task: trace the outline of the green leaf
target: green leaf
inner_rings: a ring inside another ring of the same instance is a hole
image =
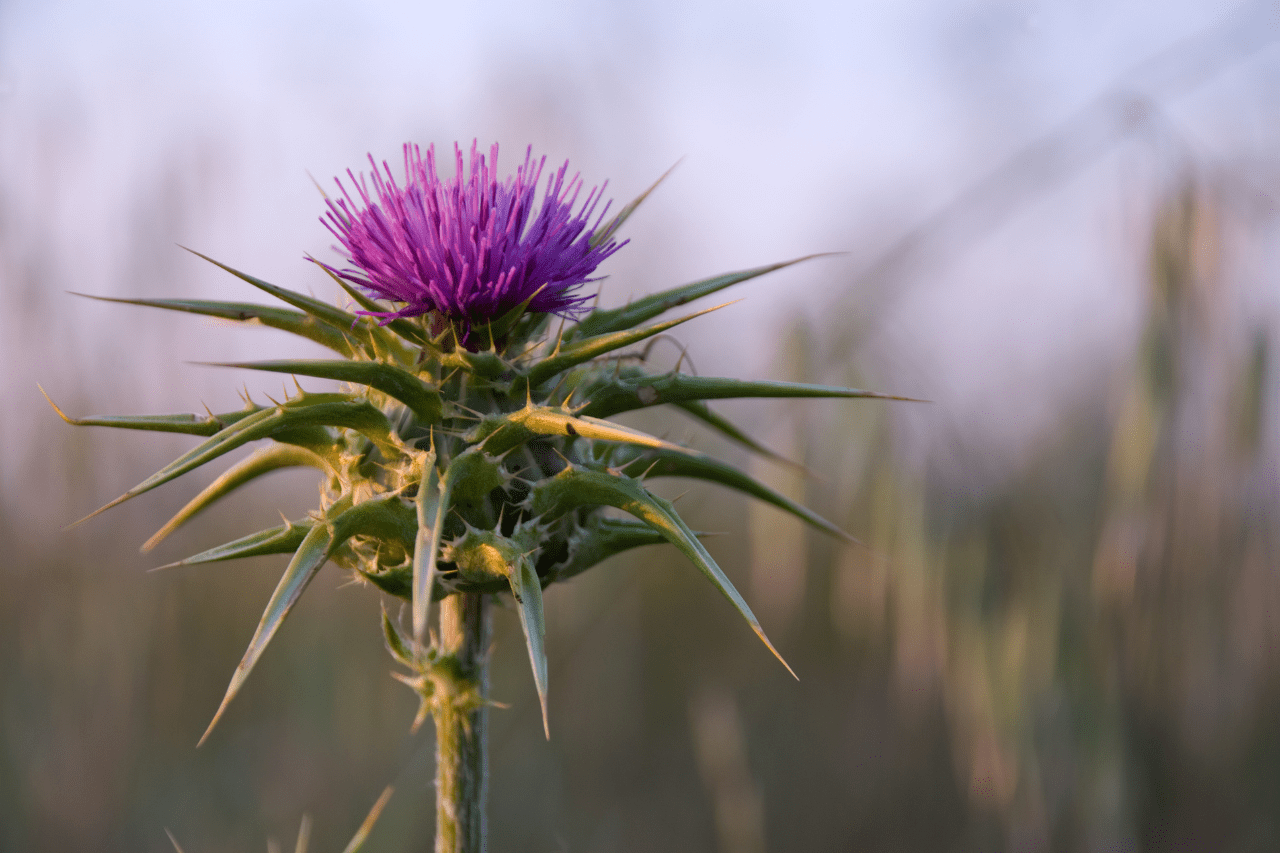
[[[638,455],[634,460],[618,466],[625,475],[633,477],[650,476],[654,477],[667,476],[690,478],[713,482],[752,496],[771,504],[791,514],[819,530],[853,543],[859,542],[836,525],[809,509],[728,464],[702,454],[674,453],[663,450],[651,450]]]
[[[644,522],[598,516],[593,516],[586,525],[575,530],[569,540],[569,559],[552,569],[554,580],[565,580],[579,574],[613,556],[633,548],[667,543],[666,537]]]
[[[630,329],[576,340],[558,347],[556,352],[533,365],[526,376],[531,387],[536,387],[563,371],[607,353],[651,337],[695,318],[719,309],[733,303],[726,303],[676,319],[656,324],[640,329]]]
[[[54,410],[66,423],[79,426],[97,426],[210,436],[222,429],[262,410],[262,407],[251,404],[244,409],[236,412],[220,414],[209,414],[203,417],[191,414],[124,416],[91,416],[83,418],[73,418],[66,415],[40,387],[41,392]]]
[[[580,389],[579,393],[586,402],[578,411],[579,415],[605,418],[624,412],[657,405],[713,399],[756,398],[868,398],[920,402],[914,399],[858,389],[800,383],[697,376],[680,373],[656,375],[629,375],[624,372],[615,377],[600,381],[588,389]]]
[[[402,545],[407,552],[414,542],[417,533],[416,512],[396,492],[366,500],[352,506],[337,516],[332,522],[333,550],[354,536],[364,536]]]
[[[637,481],[631,478],[570,465],[552,477],[535,484],[529,496],[529,505],[532,515],[553,517],[585,505],[608,505],[623,510],[646,523],[684,553],[730,602],[766,646],[794,676],[794,672],[768,639],[756,618],[744,600],[697,538],[675,511],[671,503],[651,494]]]
[[[163,569],[216,562],[250,557],[295,552],[315,523],[312,519],[305,519],[248,535],[184,559],[158,568]]]
[[[548,673],[545,646],[545,622],[540,581],[532,561],[522,554],[508,568],[511,591],[519,610],[521,625],[525,637],[533,674],[541,708],[545,735],[549,741],[549,724],[547,706]]]
[[[305,448],[287,444],[276,444],[261,449],[227,470],[176,514],[153,536],[142,547],[143,553],[148,552],[176,529],[198,513],[237,488],[264,474],[287,467],[311,466],[325,472],[330,469],[327,463],[312,451]]]
[[[186,249],[191,253],[311,316],[338,331],[350,339],[370,345],[375,337],[388,334],[370,319],[359,317],[321,300],[269,283],[221,263],[194,250]]]
[[[330,507],[325,520],[315,524],[303,539],[270,600],[246,652],[235,672],[222,702],[200,742],[204,742],[246,679],[268,644],[319,569],[347,539],[355,535],[407,537],[412,527],[412,511],[403,506],[397,495],[389,495],[351,506],[350,498],[344,498]]]
[[[384,607],[382,611],[382,622],[385,644],[395,660],[405,666],[412,668],[414,664],[414,655],[410,652],[405,640],[401,635],[399,629],[391,620]]]
[[[215,362],[205,363],[214,366],[239,368],[315,377],[353,383],[373,388],[407,405],[423,425],[440,423],[443,415],[443,403],[439,391],[408,371],[390,364],[369,361],[321,360],[274,360],[254,362]]]
[[[683,451],[678,446],[638,430],[612,423],[598,418],[578,416],[552,408],[528,405],[522,409],[497,417],[486,419],[467,438],[474,442],[482,442],[486,452],[499,456],[537,436],[566,436],[625,443],[657,448],[667,448],[677,452]]]
[[[805,470],[802,465],[786,458],[756,441],[727,419],[712,410],[702,401],[693,400],[673,404],[673,405],[735,442],[765,457],[786,465]]]
[[[349,338],[342,331],[322,323],[305,313],[252,303],[177,299],[114,298],[75,293],[86,298],[102,301],[145,306],[184,312],[276,328],[308,339],[346,356],[351,356],[355,350]]]
[[[637,300],[621,308],[594,311],[585,317],[567,336],[575,339],[628,329],[678,306],[750,279],[811,259],[826,256],[825,254],[815,254],[783,262],[716,276],[666,290]]]
[[[420,644],[425,640],[428,615],[437,569],[438,558],[448,506],[448,489],[451,484],[448,480],[440,480],[436,466],[436,455],[433,449],[420,455],[417,460],[420,476],[420,483],[416,499],[417,530],[414,551],[411,609],[414,640]]]
[[[197,746],[207,739],[231,701],[236,696],[250,672],[290,611],[312,579],[328,558],[333,540],[329,525],[319,522],[307,533],[273,593],[247,650],[233,676],[223,699],[213,718]]]
[[[366,401],[339,394],[309,394],[276,407],[260,410],[224,429],[124,494],[76,523],[81,523],[129,499],[163,484],[251,441],[278,436],[296,437],[300,428],[327,426],[351,428],[365,434],[391,459],[400,452],[400,445],[391,432],[390,424],[382,413]]]

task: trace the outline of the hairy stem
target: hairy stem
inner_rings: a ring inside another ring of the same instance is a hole
[[[440,668],[434,686],[433,712],[437,738],[437,820],[436,853],[483,853],[486,849],[486,811],[488,762],[487,749],[487,654],[490,643],[491,623],[489,594],[465,593],[448,596],[440,604],[440,638],[442,650],[450,661],[450,665]]]

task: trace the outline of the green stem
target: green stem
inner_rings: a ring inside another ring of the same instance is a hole
[[[437,739],[437,820],[436,853],[482,853],[486,850],[487,748],[487,657],[491,632],[490,602],[488,594],[467,593],[448,596],[440,604],[440,647],[452,664],[438,669],[435,680],[433,710]]]

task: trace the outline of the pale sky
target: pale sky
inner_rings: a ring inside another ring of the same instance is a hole
[[[809,2],[488,3],[312,2],[76,2],[0,0],[0,330],[6,362],[0,443],[25,447],[52,425],[34,384],[95,411],[178,411],[234,405],[235,382],[265,383],[185,363],[297,352],[287,339],[78,300],[66,290],[103,294],[253,299],[251,292],[176,247],[185,244],[281,285],[330,292],[301,256],[330,250],[312,175],[324,185],[371,153],[396,163],[402,142],[500,141],[509,164],[526,145],[581,170],[588,185],[609,179],[610,195],[623,204],[679,159],[680,167],[632,221],[631,244],[608,263],[605,302],[712,274],[820,251],[849,252],[742,288],[739,302],[685,335],[703,372],[769,374],[781,322],[796,311],[828,324],[843,322],[841,296],[854,275],[901,234],[1118,82],[1142,88],[1141,62],[1223,20],[1236,5],[1217,2]],[[1095,356],[1135,321],[1133,251],[1161,169],[1150,149],[1129,147],[1028,205],[971,248],[945,256],[865,323],[880,334],[869,364],[898,391],[936,399],[959,421],[987,408],[986,393],[1015,397],[1028,415],[985,424],[997,444],[1041,427],[1070,386],[1059,366]],[[1219,165],[1249,161],[1259,193],[1274,192],[1280,119],[1280,51],[1257,49],[1227,72],[1161,105],[1198,154]],[[1262,3],[1252,18],[1280,38],[1276,3]],[[0,485],[41,462],[0,461]]]

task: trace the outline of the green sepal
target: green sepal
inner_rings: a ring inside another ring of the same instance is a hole
[[[501,316],[488,322],[485,327],[485,331],[489,338],[489,348],[495,351],[499,342],[503,342],[506,338],[527,314],[530,304],[548,285],[544,284],[532,293],[518,305],[509,310]]]
[[[648,338],[732,303],[725,303],[692,314],[639,329],[631,329],[598,335],[588,338],[581,338],[559,346],[554,353],[535,363],[527,373],[527,382],[534,388],[563,371],[605,354]]]
[[[678,306],[731,286],[792,265],[825,255],[815,254],[783,262],[716,276],[662,291],[634,301],[620,308],[603,310],[598,309],[589,314],[565,336],[577,339],[628,329]]]
[[[552,577],[557,581],[569,579],[620,553],[638,547],[668,543],[666,537],[646,523],[627,519],[618,519],[595,515],[584,525],[574,530],[569,539],[569,556],[565,561],[552,569]]]
[[[678,446],[643,432],[598,418],[577,416],[561,409],[527,405],[522,409],[499,416],[487,418],[467,436],[469,441],[482,444],[488,454],[501,455],[537,436],[566,436],[633,444],[656,448],[666,448],[679,452]]]
[[[129,499],[163,484],[251,441],[280,436],[296,441],[300,435],[298,431],[312,427],[333,426],[354,429],[369,437],[390,459],[400,452],[401,446],[394,437],[385,415],[366,401],[341,394],[307,394],[292,401],[267,409],[263,409],[224,429],[124,494],[83,519],[78,524]],[[319,453],[324,448],[309,447]]]
[[[537,517],[553,518],[580,506],[601,505],[613,506],[636,517],[647,524],[684,553],[730,602],[766,646],[794,677],[795,673],[768,639],[752,611],[695,535],[678,515],[670,502],[651,494],[635,479],[606,472],[570,465],[552,477],[540,481],[533,486],[527,502],[531,514]]]
[[[441,366],[447,370],[459,370],[478,377],[491,380],[496,379],[511,370],[511,365],[494,351],[488,350],[474,352],[459,348],[447,353],[442,353],[436,357]]]
[[[634,460],[620,464],[611,462],[623,473],[631,477],[652,477],[669,476],[696,479],[716,483],[754,497],[782,509],[817,529],[852,543],[859,543],[856,539],[830,521],[732,466],[706,455],[683,453],[673,453],[663,450],[651,450],[639,455]]]
[[[157,568],[164,569],[260,556],[295,552],[315,523],[312,519],[305,519],[248,535],[181,560]]]
[[[586,402],[578,411],[578,415],[605,418],[624,412],[657,405],[713,399],[757,398],[865,398],[915,401],[908,398],[859,389],[800,383],[715,377],[704,377],[681,373],[671,373],[656,375],[633,372],[624,372],[596,383],[588,389],[579,389],[578,393]]]
[[[145,553],[151,550],[176,529],[198,513],[234,490],[260,476],[287,467],[311,466],[325,472],[330,470],[328,463],[314,452],[305,448],[289,444],[274,444],[256,451],[250,456],[228,469],[177,513],[140,548]]]
[[[40,387],[41,392],[54,410],[66,423],[79,426],[99,426],[187,434],[206,437],[214,435],[220,430],[262,410],[260,406],[250,403],[241,411],[219,414],[208,414],[203,417],[193,414],[122,416],[92,416],[81,418],[67,416]]]
[[[443,402],[439,391],[408,371],[394,365],[375,361],[319,360],[274,360],[254,362],[209,362],[211,366],[239,368],[315,377],[363,385],[382,392],[406,405],[424,426],[439,423],[443,416]]]
[[[175,299],[114,298],[82,294],[74,294],[95,300],[160,308],[247,323],[254,323],[288,332],[303,337],[345,356],[354,355],[355,348],[349,338],[341,331],[323,323],[303,312],[252,303]]]

